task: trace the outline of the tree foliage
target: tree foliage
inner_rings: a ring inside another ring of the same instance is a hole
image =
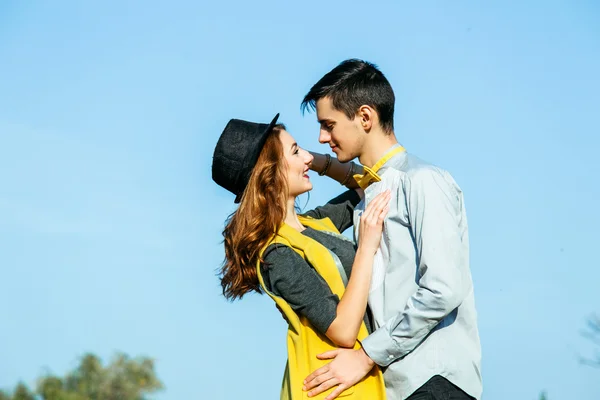
[[[102,361],[96,355],[87,354],[82,357],[78,366],[63,377],[48,375],[43,376],[38,379],[35,391],[31,391],[28,386],[21,382],[17,384],[11,394],[0,390],[0,400],[148,400],[148,395],[162,389],[163,385],[156,376],[153,359],[141,358],[131,359],[125,354],[119,352],[107,366],[103,366]]]
[[[584,364],[599,368],[600,368],[600,316],[594,315],[589,317],[587,321],[587,325],[586,329],[582,334],[595,345],[594,354],[591,355],[591,357],[581,357],[581,362]]]

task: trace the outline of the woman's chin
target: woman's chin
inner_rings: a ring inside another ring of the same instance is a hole
[[[302,195],[311,191],[312,191],[313,187],[312,183],[308,183],[303,190],[293,194],[292,197],[298,197]]]
[[[304,190],[300,193],[299,194],[299,195],[307,193],[311,191],[312,191],[313,187],[312,183],[309,182],[305,187]]]

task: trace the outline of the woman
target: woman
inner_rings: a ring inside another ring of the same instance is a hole
[[[224,295],[230,299],[240,298],[249,291],[266,292],[274,300],[289,324],[287,337],[288,361],[281,391],[281,399],[305,399],[309,394],[301,389],[304,378],[328,361],[316,359],[318,354],[340,347],[360,348],[359,341],[368,335],[365,315],[374,255],[379,246],[384,218],[388,210],[389,193],[383,193],[370,203],[360,219],[359,248],[339,233],[351,225],[353,209],[360,199],[353,189],[325,205],[303,215],[298,215],[294,206],[297,196],[311,190],[312,186],[307,173],[314,159],[313,155],[299,147],[283,125],[277,123],[278,114],[269,125],[233,119],[229,122],[218,141],[213,158],[213,180],[236,195],[235,201],[240,206],[230,217],[224,230],[225,260],[220,274]],[[370,375],[356,385],[340,393],[339,398],[358,399],[383,399],[385,394],[382,376],[378,368],[374,368]],[[354,169],[354,164],[342,164],[320,155],[319,174],[327,173],[347,184]],[[334,387],[313,398],[322,399],[341,390]]]

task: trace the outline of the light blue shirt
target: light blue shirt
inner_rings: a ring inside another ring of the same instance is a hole
[[[447,171],[427,163],[408,153],[401,152],[391,158],[378,172],[382,180],[366,188],[364,198],[354,210],[354,232],[357,239],[361,215],[366,205],[379,193],[391,188],[390,209],[385,222],[380,248],[375,257],[369,302],[374,321],[374,332],[361,342],[366,352],[383,369],[388,400],[403,400],[435,375],[441,375],[478,400],[482,395],[482,382],[480,370],[481,354],[473,287],[469,264],[469,246],[467,221],[462,191]]]

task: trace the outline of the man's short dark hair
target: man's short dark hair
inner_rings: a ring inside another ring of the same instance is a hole
[[[377,111],[382,129],[389,133],[393,132],[393,123],[395,98],[393,90],[389,82],[375,64],[356,59],[350,59],[342,62],[318,81],[310,90],[303,99],[301,106],[303,113],[308,107],[315,111],[317,101],[326,97],[331,98],[334,109],[344,112],[349,119],[353,119],[362,105],[367,105],[372,107]]]

